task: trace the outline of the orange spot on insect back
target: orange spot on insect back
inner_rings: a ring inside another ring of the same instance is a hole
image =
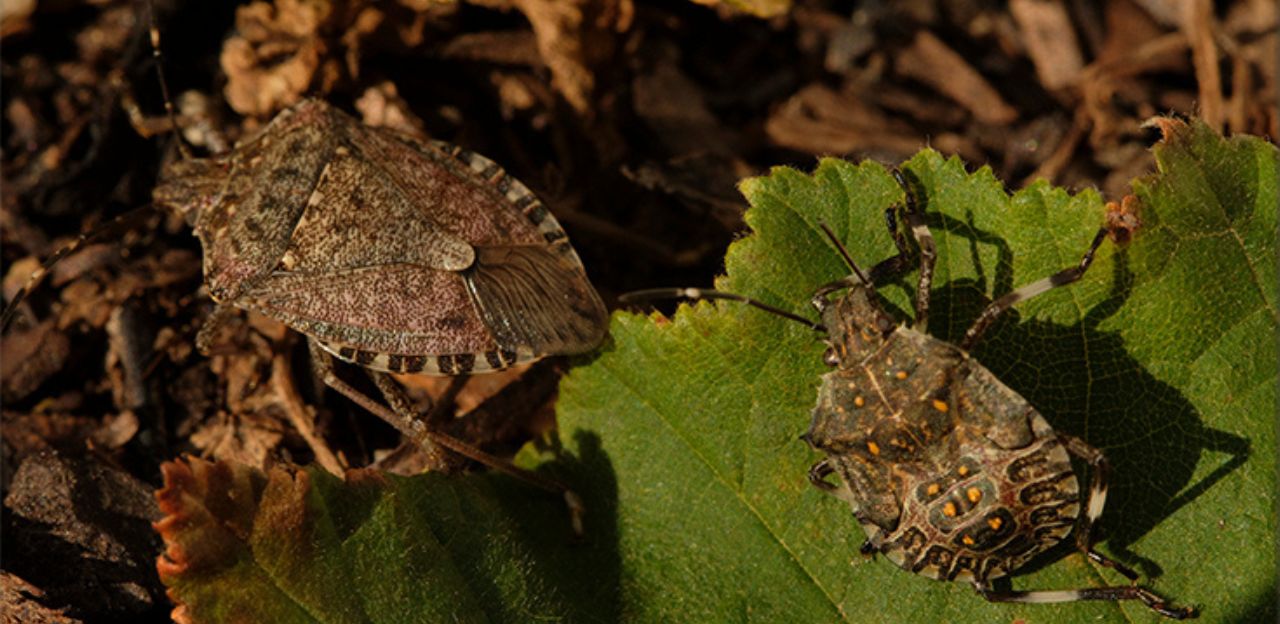
[[[948,405],[945,401],[935,399],[932,403],[932,406],[938,411],[945,413],[950,409]]]
[[[998,517],[992,517],[986,521],[992,530],[999,530],[1002,525],[1002,519]]]
[[[944,516],[951,517],[955,517],[957,513],[956,506],[951,502],[947,502],[944,506],[942,512]]]
[[[900,370],[895,373],[895,377],[900,380],[905,380],[908,376],[908,372],[904,370]]]
[[[872,441],[867,443],[867,447],[870,452],[874,455],[880,455],[880,450],[878,446],[875,442]]]
[[[926,493],[931,496],[936,495],[940,490],[939,484],[934,483],[929,485],[928,485],[926,489]]]
[[[976,503],[980,501],[982,497],[982,492],[978,488],[972,487],[966,491],[966,495],[968,499],[971,503]]]
[[[961,466],[957,469],[957,473],[961,476],[967,476],[969,472],[968,466]]]
[[[972,537],[968,535],[964,535],[962,538],[962,542],[966,545],[970,546],[974,545],[975,541]]]
[[[861,407],[865,405],[865,399],[861,396],[856,396],[854,400],[854,405],[857,407]]]

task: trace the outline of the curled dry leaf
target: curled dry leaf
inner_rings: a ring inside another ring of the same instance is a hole
[[[225,94],[229,105],[240,114],[265,117],[296,103],[304,94],[329,92],[339,81],[357,76],[361,42],[383,22],[384,15],[364,0],[324,2],[308,2],[304,0],[277,0],[273,3],[261,1],[239,8],[236,15],[237,34],[226,42],[221,53],[221,65],[228,78]]]
[[[591,110],[591,100],[595,87],[594,68],[614,55],[617,33],[626,31],[630,26],[634,10],[631,0],[511,0],[514,6],[523,13],[533,27],[539,52],[552,73],[554,86],[578,113],[585,113]]]
[[[215,574],[248,554],[247,541],[253,530],[255,513],[268,479],[266,475],[247,466],[224,463],[211,463],[196,459],[164,463],[161,468],[166,486],[154,494],[163,517],[152,525],[164,541],[165,547],[156,564],[161,582],[170,588],[167,593],[176,606],[171,615],[175,622],[198,621],[184,604],[176,585],[186,580]],[[279,470],[282,483],[289,480],[289,474]]]
[[[367,125],[377,127],[388,127],[414,136],[425,137],[425,128],[421,119],[411,111],[407,103],[399,94],[395,85],[389,81],[384,81],[365,90],[362,96],[356,100],[355,107],[361,114],[362,121]]]
[[[240,414],[220,413],[206,421],[190,437],[191,444],[203,454],[216,460],[249,467],[263,468],[284,438],[285,427],[279,414],[244,413]]]
[[[258,1],[237,10],[237,35],[226,41],[221,54],[220,63],[228,78],[225,94],[229,105],[238,112],[248,115],[267,116],[296,102],[311,84],[326,49],[325,43],[317,34],[324,16],[322,12],[326,5],[300,2],[296,0],[282,0],[274,5]]]

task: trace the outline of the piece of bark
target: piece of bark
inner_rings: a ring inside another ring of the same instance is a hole
[[[0,624],[73,624],[83,621],[66,616],[66,607],[58,608],[50,607],[43,603],[48,599],[42,590],[28,583],[20,577],[8,572],[0,571]]]
[[[1069,15],[1062,3],[1046,0],[1012,0],[1010,10],[1023,35],[1023,42],[1043,87],[1052,92],[1064,89],[1077,83],[1084,65],[1081,50]]]
[[[980,122],[991,124],[1009,124],[1019,116],[1017,110],[1006,103],[995,88],[960,55],[928,31],[922,30],[917,32],[912,44],[903,50],[896,59],[895,68],[897,72],[925,83],[962,105]]]
[[[140,616],[166,603],[153,563],[162,546],[158,536],[151,530],[151,523],[161,518],[148,486],[123,471],[89,458],[73,459],[51,452],[30,456],[19,466],[3,504],[11,516],[5,566],[45,591],[51,604],[70,605],[70,616],[91,615],[98,618],[123,618]]]
[[[70,352],[70,340],[65,333],[57,329],[53,319],[49,319],[33,327],[13,330],[0,343],[0,378],[2,382],[0,393],[6,403],[22,399],[38,388],[44,381],[62,369]]]
[[[1224,109],[1221,76],[1219,66],[1218,48],[1214,40],[1213,31],[1215,20],[1211,0],[1189,0],[1184,4],[1181,19],[1181,29],[1190,43],[1195,74],[1199,88],[1198,100],[1200,117],[1213,128],[1221,130],[1224,120]]]
[[[840,94],[822,85],[816,83],[806,87],[792,97],[766,121],[765,131],[775,144],[813,154],[875,153],[887,156],[904,158],[924,146],[924,140],[910,131],[903,123],[897,122],[869,104],[857,98]]]

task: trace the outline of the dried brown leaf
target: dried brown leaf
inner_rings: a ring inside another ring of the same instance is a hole
[[[425,137],[425,127],[421,119],[411,111],[407,103],[399,94],[394,84],[389,81],[383,81],[365,90],[355,103],[355,107],[361,114],[362,121],[367,125],[377,127],[388,127],[414,136]]]
[[[274,415],[251,413],[234,415],[219,413],[200,426],[190,437],[191,444],[205,456],[221,461],[264,469],[284,438],[284,426],[280,419]]]
[[[317,35],[322,16],[320,5],[290,0],[281,0],[274,6],[265,2],[257,2],[237,9],[237,34],[224,44],[220,61],[228,80],[224,93],[230,106],[241,114],[266,117],[298,101],[311,84],[327,48]]]
[[[532,26],[540,55],[551,71],[553,84],[569,104],[579,113],[584,114],[591,110],[595,84],[594,68],[614,55],[619,33],[626,31],[630,26],[634,10],[631,0],[512,0],[513,4],[524,14]]]

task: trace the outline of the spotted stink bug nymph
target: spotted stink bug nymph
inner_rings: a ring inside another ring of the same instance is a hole
[[[821,226],[850,269],[851,275],[819,287],[810,300],[821,319],[819,323],[737,294],[701,289],[658,289],[628,293],[625,301],[669,297],[736,300],[807,325],[824,334],[826,364],[834,369],[823,376],[809,430],[801,437],[825,456],[808,471],[811,484],[849,504],[867,536],[861,552],[881,555],[907,571],[935,579],[970,583],[983,598],[995,602],[1049,603],[1088,600],[1137,600],[1164,616],[1179,619],[1195,617],[1195,609],[1175,606],[1136,582],[1138,574],[1094,549],[1095,526],[1103,511],[1107,490],[1108,463],[1103,453],[1078,438],[1053,430],[1045,416],[968,354],[988,327],[1014,304],[1081,278],[1109,230],[1101,228],[1078,264],[1001,296],[982,311],[957,346],[924,333],[936,251],[919,202],[918,184],[907,172],[892,172],[906,194],[902,207],[890,207],[885,216],[899,253],[864,272],[826,225]],[[1073,533],[1076,547],[1095,563],[1118,571],[1136,584],[1055,591],[1004,591],[991,586]],[[907,269],[918,255],[920,269],[913,326],[897,323],[882,306],[874,284]],[[1088,464],[1088,488],[1071,464],[1072,456]],[[896,222],[901,219],[915,242],[915,252]]]

